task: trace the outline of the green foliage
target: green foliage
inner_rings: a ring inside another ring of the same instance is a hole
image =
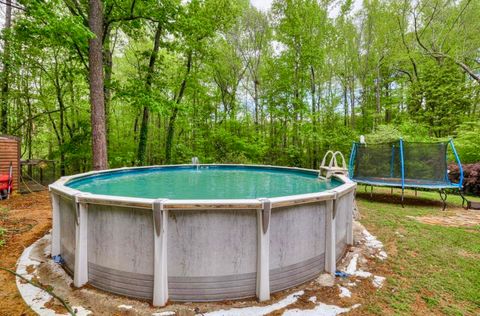
[[[365,135],[366,141],[368,143],[378,143],[389,142],[397,140],[403,137],[402,133],[400,132],[396,126],[392,125],[380,125],[375,132],[371,134]]]
[[[376,131],[372,133],[365,135],[367,143],[378,143],[395,141],[402,138],[406,141],[417,142],[426,142],[435,140],[436,138],[431,135],[429,127],[426,124],[416,123],[410,120],[406,120],[399,124],[390,124],[382,125],[378,126]]]
[[[476,121],[474,122],[466,122],[461,124],[457,130],[457,135],[455,139],[455,145],[458,153],[461,159],[461,163],[472,163],[480,161],[480,121]]]
[[[4,236],[6,232],[6,230],[4,228],[0,227],[0,249],[5,243]]]
[[[111,167],[152,164],[175,163],[188,163],[192,156],[198,156],[202,162],[266,163],[317,168],[324,153],[329,149],[341,150],[347,157],[353,141],[364,133],[369,143],[391,141],[401,137],[408,141],[430,141],[454,136],[463,162],[479,161],[477,135],[480,116],[480,83],[469,73],[478,74],[480,20],[475,18],[480,6],[478,1],[440,1],[436,4],[423,0],[415,8],[410,1],[364,1],[362,10],[356,12],[352,1],[275,0],[269,12],[258,11],[248,1],[219,0],[167,1],[103,0],[105,29],[104,48],[105,95],[109,162]],[[88,41],[92,35],[88,26],[88,2],[23,0],[19,4],[27,10],[15,10],[13,28],[2,33],[2,40],[8,42],[9,54],[0,54],[1,62],[11,71],[2,75],[3,82],[8,82],[8,92],[2,93],[2,105],[8,104],[8,133],[22,137],[22,158],[46,158],[55,160],[65,174],[89,170],[92,164],[88,64]],[[152,74],[150,65],[155,33],[160,28],[159,50]],[[147,132],[140,136],[144,110],[148,109]],[[139,150],[140,139],[147,140],[145,149]],[[417,35],[412,25],[416,21]]]
[[[6,229],[0,226],[0,249],[5,243],[5,234],[7,233]],[[0,207],[0,219],[6,218],[7,214],[7,213],[9,210],[8,208],[4,207]]]
[[[437,137],[444,137],[451,134],[463,119],[471,105],[468,86],[466,86],[464,76],[453,63],[448,60],[440,62],[429,62],[424,66],[428,67],[424,73],[421,84],[415,88],[421,91],[415,92],[416,97],[411,109],[412,117],[418,121],[426,123],[431,127],[431,133]]]

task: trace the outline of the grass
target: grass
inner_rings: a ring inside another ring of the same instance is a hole
[[[362,217],[361,222],[386,245],[390,258],[384,265],[388,283],[384,290],[378,292],[372,300],[365,307],[369,313],[383,315],[385,308],[392,313],[402,315],[421,314],[480,315],[480,226],[461,228],[423,224],[410,217],[442,214],[441,207],[437,204],[432,204],[431,201],[440,201],[438,193],[421,191],[419,195],[423,202],[416,205],[405,205],[405,209],[398,204],[387,202],[372,202],[364,195],[358,197],[357,201]],[[450,209],[461,206],[461,197],[449,195]],[[390,193],[390,189],[377,189],[373,192]],[[407,192],[408,196],[412,197],[414,192]],[[363,192],[361,186],[358,191]]]
[[[2,247],[5,243],[4,236],[6,232],[6,230],[4,228],[0,227],[0,247]]]
[[[0,247],[2,247],[5,243],[5,239],[6,229],[1,226],[0,227]],[[0,207],[0,223],[7,216],[8,208],[2,207]]]

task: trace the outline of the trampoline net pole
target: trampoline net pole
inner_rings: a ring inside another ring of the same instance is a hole
[[[402,207],[404,206],[404,197],[405,179],[405,173],[404,160],[404,156],[403,139],[401,139],[399,140],[400,150],[400,155],[401,173],[401,179],[402,193],[401,197]]]

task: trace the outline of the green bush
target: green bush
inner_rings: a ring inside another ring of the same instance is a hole
[[[4,236],[6,232],[6,230],[4,228],[0,227],[0,247],[2,247],[5,243]]]
[[[480,122],[466,122],[460,125],[457,131],[457,136],[455,139],[455,146],[457,150],[460,157],[462,163],[471,163],[480,162]]]
[[[381,143],[395,141],[402,138],[406,141],[415,142],[430,141],[434,139],[430,134],[429,129],[426,125],[418,123],[411,121],[405,121],[398,125],[391,124],[385,125],[379,125],[375,132],[365,135],[367,143]]]

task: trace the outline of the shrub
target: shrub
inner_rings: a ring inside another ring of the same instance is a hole
[[[4,236],[6,232],[6,230],[4,228],[0,227],[0,247],[2,247],[5,243]]]
[[[464,179],[463,184],[464,192],[468,194],[472,194],[480,197],[480,162],[472,164],[461,164],[464,172]],[[449,175],[450,181],[458,183],[460,175],[458,166],[456,164],[452,164],[448,166],[450,171]]]
[[[430,141],[435,140],[429,133],[429,128],[423,124],[410,121],[406,121],[398,125],[391,124],[381,125],[378,126],[375,132],[365,135],[367,144],[381,143],[395,141],[402,138],[406,141],[415,142],[426,142]]]
[[[455,145],[456,147],[462,162],[469,163],[474,163],[480,161],[480,121],[475,122],[465,122],[456,130],[457,136],[455,139]]]

